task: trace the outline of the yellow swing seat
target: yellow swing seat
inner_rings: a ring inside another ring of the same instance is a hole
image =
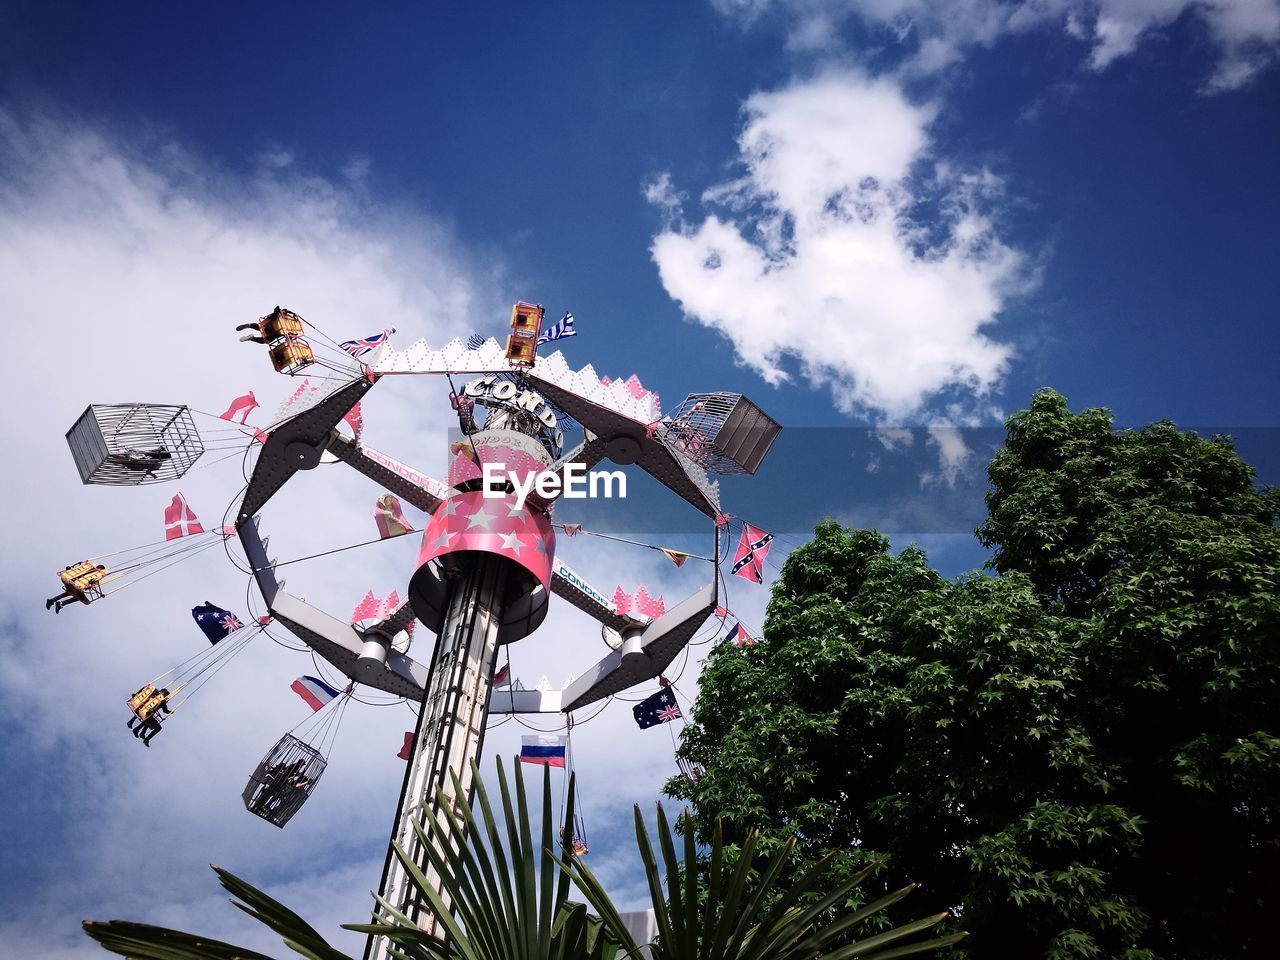
[[[153,714],[168,700],[172,693],[161,692],[151,682],[131,695],[128,702],[130,709],[139,720],[145,721]]]
[[[101,584],[110,571],[104,566],[86,560],[63,569],[58,575],[65,589],[82,602],[87,603],[102,596]]]

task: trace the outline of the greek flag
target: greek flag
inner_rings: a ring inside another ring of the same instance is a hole
[[[563,318],[540,334],[537,342],[539,346],[546,343],[570,337],[577,335],[574,326],[574,318],[571,312],[566,312]]]

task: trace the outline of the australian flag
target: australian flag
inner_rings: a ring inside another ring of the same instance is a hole
[[[368,353],[389,339],[390,335],[396,333],[395,328],[385,328],[379,332],[361,339],[345,341],[340,344],[341,348],[352,356],[358,358]]]
[[[562,319],[540,333],[537,342],[539,346],[546,343],[570,337],[577,336],[574,327],[574,318],[571,312],[566,312]]]
[[[233,632],[243,627],[242,622],[233,614],[229,611],[207,602],[203,604],[193,608],[191,612],[196,624],[206,636],[211,644],[215,644]]]
[[[670,687],[664,687],[634,706],[633,714],[638,726],[642,729],[671,721],[682,716],[676,697]]]

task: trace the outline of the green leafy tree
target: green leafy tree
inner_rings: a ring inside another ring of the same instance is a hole
[[[956,952],[975,958],[1244,958],[1280,956],[1280,499],[1261,488],[1226,438],[1200,439],[1165,423],[1119,433],[1105,410],[1070,413],[1062,396],[1045,390],[1007,423],[1006,445],[989,466],[988,519],[978,531],[995,573],[945,581],[914,547],[892,556],[885,537],[824,522],[811,542],[792,553],[775,585],[760,645],[713,651],[681,753],[707,772],[695,782],[673,779],[667,792],[691,801],[698,835],[707,839],[719,818],[731,842],[759,829],[764,850],[797,833],[805,860],[830,854],[835,877],[850,877],[872,860],[887,859],[885,874],[927,877],[926,907],[956,908],[972,935]]]

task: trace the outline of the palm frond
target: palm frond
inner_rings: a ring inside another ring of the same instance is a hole
[[[86,934],[108,951],[136,960],[272,960],[272,958],[248,949],[182,932],[147,924],[124,921],[84,921],[83,928]]]
[[[438,891],[421,868],[399,847],[394,852],[404,866],[414,893],[427,903],[446,933],[446,951],[438,955],[424,940],[409,933],[391,933],[409,919],[382,904],[377,923],[345,926],[349,929],[384,934],[413,957],[431,960],[440,955],[461,960],[574,960],[591,957],[609,960],[617,951],[610,927],[587,915],[585,906],[568,904],[569,883],[552,851],[568,856],[573,817],[572,773],[559,838],[555,826],[549,768],[544,768],[542,778],[542,813],[537,841],[533,835],[529,799],[521,766],[517,763],[510,779],[500,759],[497,764],[498,806],[474,767],[475,802],[454,806],[443,791],[438,793],[440,815],[412,825],[438,882]],[[463,796],[462,783],[454,774],[454,796]]]
[[[654,960],[813,960],[820,956],[825,960],[890,960],[952,945],[967,935],[963,933],[902,943],[942,922],[946,913],[924,918],[855,942],[846,942],[854,927],[905,897],[914,887],[893,892],[830,923],[823,923],[823,913],[843,902],[877,865],[864,869],[803,908],[799,903],[816,894],[830,864],[827,857],[812,866],[784,891],[780,889],[785,866],[794,852],[795,840],[788,841],[757,869],[756,864],[757,833],[748,834],[732,868],[726,864],[724,835],[719,822],[714,827],[705,873],[706,896],[700,899],[697,881],[698,859],[692,831],[684,829],[683,860],[678,859],[668,820],[660,804],[657,813],[660,865],[639,809],[635,809],[637,844],[653,903],[657,935],[650,947]],[[564,857],[559,861],[626,952],[638,949],[597,878],[581,860]]]

